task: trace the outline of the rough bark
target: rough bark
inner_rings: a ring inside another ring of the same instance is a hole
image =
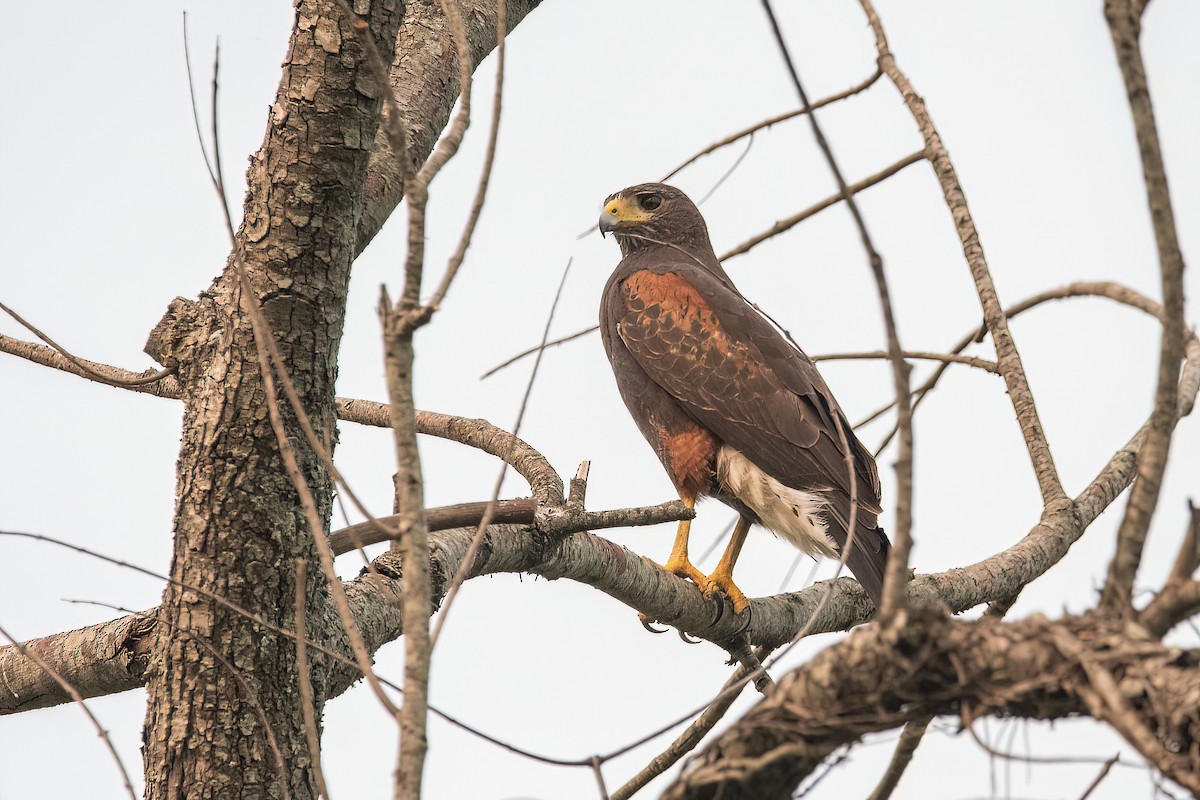
[[[977,717],[996,712],[1033,719],[1053,719],[1082,713],[1110,723],[1124,734],[1126,726],[1139,728],[1150,736],[1125,735],[1154,766],[1195,793],[1200,785],[1200,655],[1130,636],[1121,625],[1093,616],[1050,622],[1040,616],[1012,624],[990,619],[961,623],[934,614],[911,619],[903,629],[869,626],[816,656],[812,661],[781,679],[776,689],[723,735],[715,739],[663,796],[672,800],[719,797],[725,800],[788,798],[799,782],[837,747],[856,741],[865,733],[890,729],[932,714],[957,715],[967,724]]]
[[[385,0],[356,8],[369,22],[369,32],[357,30],[334,1],[300,3],[282,77],[261,150],[251,159],[244,216],[236,251],[224,273],[194,302],[177,299],[151,336],[146,350],[162,364],[177,364],[185,411],[179,460],[172,577],[204,593],[169,585],[158,613],[160,622],[147,671],[148,703],[143,739],[147,798],[307,797],[316,795],[303,728],[294,649],[284,638],[263,635],[259,626],[211,600],[208,593],[222,596],[276,625],[292,627],[295,558],[316,561],[313,533],[305,523],[266,414],[266,399],[236,265],[241,261],[288,373],[319,436],[332,447],[336,419],[333,390],[350,268],[355,250],[363,182],[378,123],[382,89],[373,78],[359,36],[372,34],[381,53],[391,60],[401,16],[400,0]],[[333,484],[285,408],[284,417],[323,520],[328,520]],[[306,589],[308,617],[323,618],[327,588],[321,574],[314,574]],[[289,770],[280,776],[257,714],[261,708]],[[327,693],[327,671],[318,660],[312,670],[317,719]],[[244,688],[197,639],[203,639],[240,671]]]

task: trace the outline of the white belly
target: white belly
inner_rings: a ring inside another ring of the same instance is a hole
[[[764,526],[809,555],[835,558],[839,556],[837,545],[828,534],[827,525],[820,512],[827,501],[819,494],[787,487],[760,469],[738,451],[726,445],[721,447],[717,455],[717,475],[722,486],[756,514]]]

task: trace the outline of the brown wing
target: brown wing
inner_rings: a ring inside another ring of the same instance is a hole
[[[879,479],[873,458],[861,445],[811,360],[784,338],[740,296],[702,269],[684,263],[637,271],[622,281],[618,294],[626,307],[615,310],[617,334],[649,378],[673,396],[691,416],[776,479],[793,488],[823,491],[846,497],[839,518],[848,512],[850,482],[835,418],[839,418],[852,452],[860,516],[867,527],[874,528],[874,516],[881,512]]]

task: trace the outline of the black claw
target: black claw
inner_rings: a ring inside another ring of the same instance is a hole
[[[748,631],[752,624],[753,606],[751,605],[745,609],[745,616],[746,620],[744,625],[738,630],[737,635],[740,635]]]
[[[720,621],[723,616],[725,608],[724,592],[717,591],[719,592],[714,593],[711,599],[714,601],[717,608],[717,612],[714,620],[714,624]]]
[[[685,643],[692,644],[699,644],[701,640],[694,638],[690,637],[685,631],[679,630],[678,632],[680,637]]]
[[[639,618],[639,621],[646,630],[654,634],[661,634],[669,632],[667,628],[659,629],[655,628],[652,624],[653,620],[646,618]]]

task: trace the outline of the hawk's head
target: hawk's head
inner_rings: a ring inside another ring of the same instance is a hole
[[[706,225],[696,205],[679,189],[664,184],[648,183],[630,187],[607,197],[598,223],[601,234],[613,232],[624,254],[651,244],[658,244],[681,248],[700,255],[706,250],[711,251]]]

